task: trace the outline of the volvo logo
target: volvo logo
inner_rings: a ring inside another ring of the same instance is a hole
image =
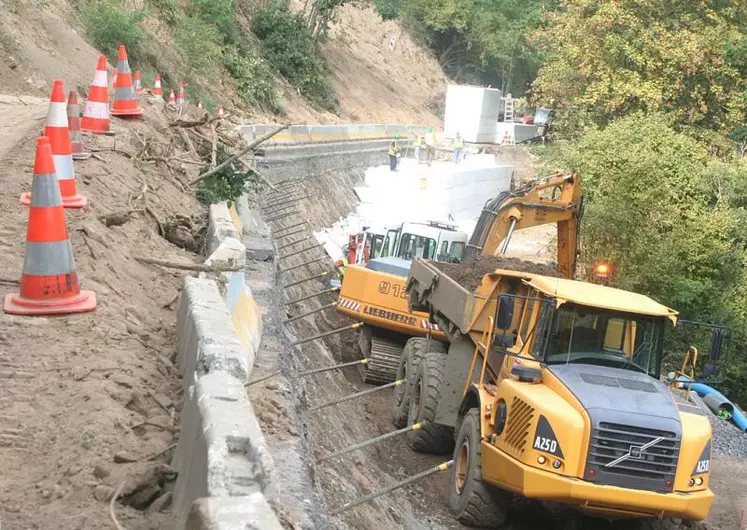
[[[646,451],[665,439],[665,437],[659,437],[641,446],[635,445],[630,446],[628,453],[606,464],[605,467],[610,468],[615,466],[629,459],[639,460],[643,458]]]

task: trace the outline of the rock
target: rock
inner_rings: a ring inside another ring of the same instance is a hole
[[[119,373],[113,373],[109,378],[109,380],[123,387],[131,389],[136,388],[138,384],[137,380],[132,377],[125,374]]]
[[[133,335],[137,336],[146,341],[150,338],[150,334],[144,329],[143,329],[142,325],[132,323],[128,321],[125,325],[127,332]]]
[[[110,397],[124,407],[127,408],[134,399],[134,391],[128,389],[120,388],[110,389],[108,393],[109,393]]]
[[[116,463],[129,463],[136,462],[137,458],[133,457],[132,455],[125,451],[119,451],[113,455],[113,461]]]
[[[271,382],[265,385],[265,387],[266,389],[271,390],[278,390],[279,388],[279,383],[277,382]]]
[[[110,475],[110,471],[107,466],[100,465],[98,465],[94,467],[93,471],[93,475],[97,478],[102,479],[107,477]]]
[[[71,464],[65,472],[65,476],[70,477],[75,475],[79,473],[83,468],[81,465],[75,464]]]
[[[126,503],[139,510],[143,510],[157,497],[162,493],[162,489],[156,484],[151,484],[137,491],[127,499]]]
[[[173,403],[171,399],[167,396],[161,393],[157,393],[153,395],[154,400],[162,407],[167,410]]]
[[[104,485],[97,485],[94,490],[94,498],[99,501],[106,502],[110,500],[115,491],[112,487]]]
[[[166,492],[151,503],[149,510],[152,512],[161,512],[167,509],[171,506],[172,500],[172,492]]]

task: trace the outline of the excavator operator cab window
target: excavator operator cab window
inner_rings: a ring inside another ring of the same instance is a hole
[[[608,366],[642,372],[658,378],[660,369],[664,323],[663,319],[641,315],[617,313],[595,308],[565,304],[556,311],[550,326],[546,350],[543,355],[547,364],[590,364]],[[535,351],[535,355],[542,353]]]
[[[384,248],[384,236],[376,234],[369,234],[370,254],[370,259],[376,258],[383,257],[382,253]]]
[[[448,260],[448,250],[449,242],[447,241],[443,241],[437,257],[437,261],[439,261],[444,262]]]
[[[381,254],[382,255],[378,257],[384,257],[395,256],[396,246],[397,246],[399,230],[394,229],[392,230],[388,230],[385,238],[384,239]]]
[[[454,241],[451,245],[451,249],[449,255],[449,262],[461,262],[464,256],[466,244],[461,241]]]
[[[408,260],[413,260],[417,258],[430,259],[434,259],[436,251],[436,242],[434,239],[408,233],[402,234],[398,257]]]

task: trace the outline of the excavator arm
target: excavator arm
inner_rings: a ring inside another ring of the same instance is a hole
[[[557,224],[558,269],[563,277],[572,278],[574,274],[576,265],[578,227],[582,211],[582,199],[579,175],[563,172],[557,172],[544,179],[533,182],[518,191],[502,193],[486,203],[466,249],[465,260],[471,259],[478,255],[501,255],[505,253],[512,236],[516,230],[552,223]]]

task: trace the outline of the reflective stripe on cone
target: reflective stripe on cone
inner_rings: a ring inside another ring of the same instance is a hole
[[[67,228],[64,209],[49,138],[45,136],[38,138],[28,222],[26,250],[19,293],[5,295],[3,308],[6,313],[22,315],[48,315],[86,312],[95,310],[97,305],[96,296],[93,292],[80,290]]]
[[[115,83],[114,99],[110,113],[115,116],[122,117],[142,115],[143,110],[139,105],[133,86],[132,76],[127,58],[126,50],[124,45],[119,45],[119,57],[117,69],[118,73]]]

